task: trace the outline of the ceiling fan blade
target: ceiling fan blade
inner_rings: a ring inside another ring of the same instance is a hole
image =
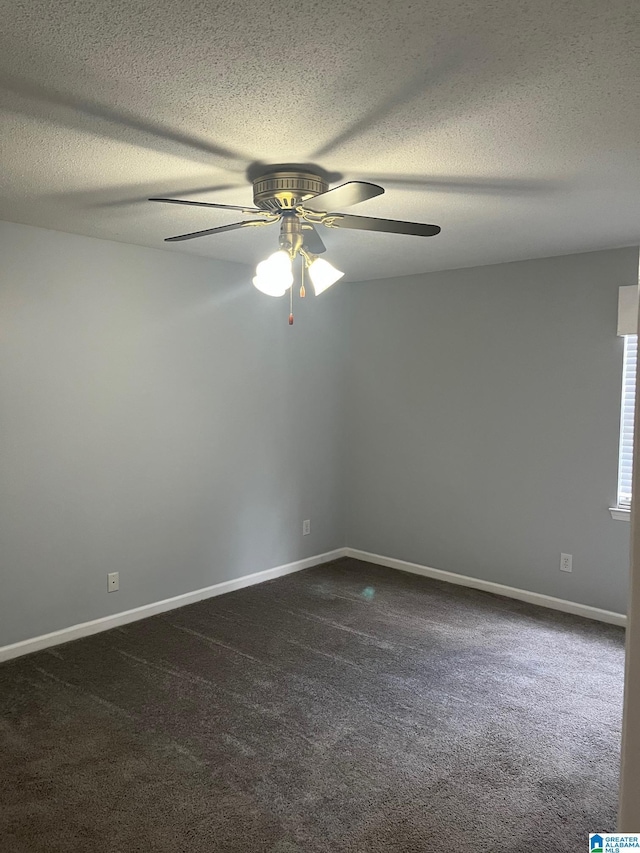
[[[475,176],[448,176],[376,174],[376,178],[386,185],[390,184],[410,190],[422,191],[427,190],[444,193],[486,194],[495,195],[513,195],[551,192],[559,188],[560,184],[556,181],[548,179],[523,179],[507,177],[488,178]]]
[[[316,212],[325,212],[357,204],[384,193],[384,189],[378,185],[366,182],[350,181],[305,201],[302,206],[304,209]]]
[[[176,236],[168,238],[165,238],[165,242],[175,242],[188,240],[200,237],[251,226],[271,224],[277,220],[268,221],[258,220],[249,220],[199,231]]]
[[[403,234],[418,236],[436,236],[442,229],[436,225],[401,221],[344,214],[332,214],[323,222],[330,227],[335,227],[359,230]]]
[[[303,245],[311,254],[318,255],[323,253],[326,251],[326,247],[314,226],[309,223],[305,223],[303,226]]]
[[[148,201],[150,188],[138,190],[137,195],[130,195],[136,188],[134,184],[95,189],[87,189],[73,193],[73,198],[86,199],[90,202],[92,207],[102,208],[125,207]],[[180,195],[185,194],[212,192],[221,191],[229,189],[237,189],[238,184],[220,184],[211,186],[198,188],[190,187],[186,189],[176,190]]]
[[[255,208],[215,203],[211,203],[177,199],[163,198],[150,198],[147,200],[154,202],[170,203],[211,208],[236,210],[249,213],[265,213],[270,212]]]

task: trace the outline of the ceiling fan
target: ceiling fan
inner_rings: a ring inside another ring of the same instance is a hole
[[[280,222],[279,250],[259,264],[253,282],[258,289],[271,296],[282,296],[293,284],[292,262],[299,254],[303,260],[302,271],[307,267],[316,295],[320,294],[345,274],[318,256],[327,250],[315,226],[320,224],[328,227],[411,235],[424,237],[437,235],[441,229],[437,225],[417,223],[332,212],[337,209],[354,205],[383,194],[385,189],[375,184],[359,181],[351,181],[330,189],[327,179],[307,169],[288,166],[270,166],[253,179],[253,198],[255,207],[250,207],[168,198],[150,198],[149,201],[218,209],[235,210],[258,217],[231,224],[166,238],[165,242],[178,242],[248,227],[264,226]],[[304,297],[304,278],[300,294]],[[288,322],[294,322],[292,312]]]

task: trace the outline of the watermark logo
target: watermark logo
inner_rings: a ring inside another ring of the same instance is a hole
[[[589,853],[624,853],[635,850],[640,851],[640,833],[627,833],[623,834],[605,833],[593,833],[589,835]]]

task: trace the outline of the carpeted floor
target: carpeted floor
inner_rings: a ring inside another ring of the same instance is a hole
[[[574,853],[587,849],[587,832],[615,828],[623,665],[623,630],[477,592],[345,559],[0,665],[0,850],[7,853],[348,853],[526,853],[532,850]]]

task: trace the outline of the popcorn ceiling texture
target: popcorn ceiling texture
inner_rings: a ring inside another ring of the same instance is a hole
[[[0,218],[149,246],[164,246],[163,237],[235,221],[233,212],[180,209],[145,203],[147,195],[163,193],[241,204],[252,199],[244,174],[251,162],[314,162],[345,177],[379,180],[388,192],[358,208],[360,213],[441,223],[443,234],[433,239],[322,230],[332,261],[348,270],[348,277],[364,279],[605,248],[637,242],[640,213],[640,64],[636,50],[640,36],[640,5],[634,0],[517,3],[507,0],[490,2],[353,0],[331,3],[236,0],[232,3],[100,0],[90,4],[75,0],[0,0],[0,110],[1,132]],[[276,230],[235,232],[170,247],[174,250],[252,264],[276,243]]]

